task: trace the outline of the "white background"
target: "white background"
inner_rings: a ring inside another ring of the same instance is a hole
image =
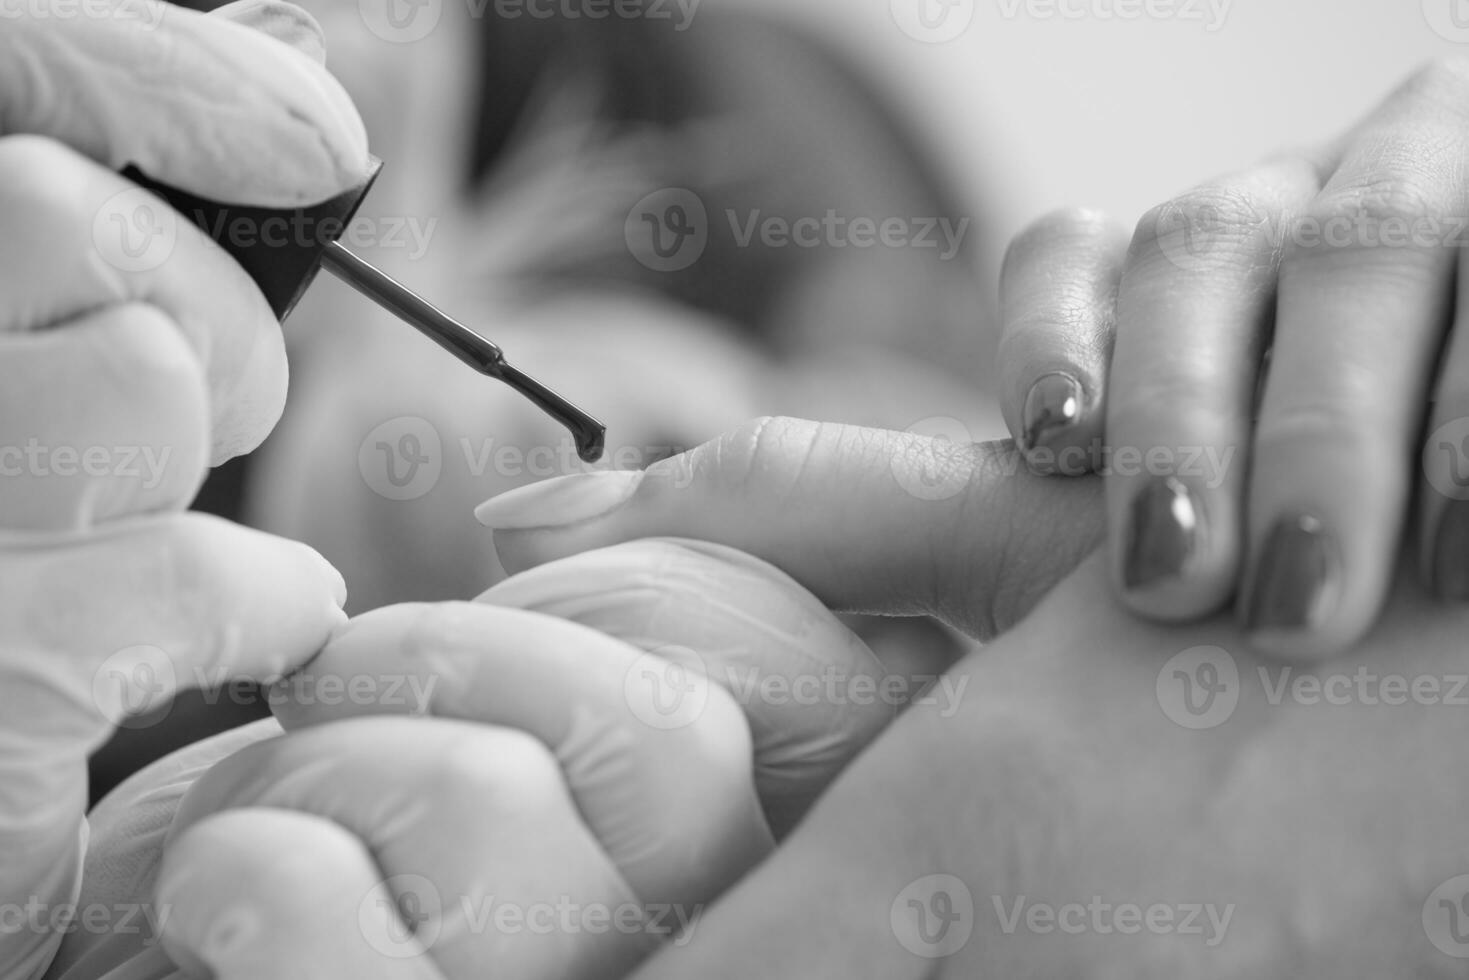
[[[1451,4],[1461,4],[1460,21],[1469,26],[1469,0],[1231,0],[1221,29],[1210,33],[1208,3],[1195,4],[1204,20],[1111,20],[1091,14],[1075,19],[1034,17],[1022,1],[1014,18],[1003,15],[1013,0],[973,0],[973,21],[960,37],[943,45],[917,42],[898,29],[890,3],[918,0],[740,0],[749,5],[801,20],[863,52],[917,116],[972,195],[999,190],[1001,232],[1007,237],[1041,212],[1069,203],[1102,207],[1131,222],[1147,208],[1208,177],[1246,165],[1272,150],[1319,141],[1357,120],[1420,64],[1447,55],[1469,56],[1469,44],[1447,40],[1430,26],[1430,16],[1447,24]],[[1115,0],[1061,0],[1074,10],[1110,10]]]

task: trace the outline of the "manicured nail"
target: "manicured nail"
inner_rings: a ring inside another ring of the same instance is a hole
[[[1146,588],[1164,579],[1180,576],[1188,560],[1197,552],[1203,534],[1201,509],[1187,486],[1174,476],[1154,480],[1133,499],[1129,515],[1128,534],[1123,568],[1125,588],[1131,589]]]
[[[1023,411],[1023,444],[1020,448],[1025,451],[1041,446],[1071,427],[1079,420],[1082,408],[1083,392],[1079,382],[1069,374],[1058,372],[1045,375],[1036,381],[1027,394]]]
[[[1307,514],[1296,514],[1280,520],[1271,531],[1248,590],[1244,612],[1244,622],[1248,631],[1301,631],[1317,628],[1333,610],[1339,597],[1342,573],[1341,557],[1337,542],[1319,519]]]
[[[615,510],[633,495],[644,475],[642,470],[618,470],[569,475],[521,487],[490,499],[476,508],[475,515],[481,524],[497,530],[524,530],[565,526],[603,516]]]
[[[1434,540],[1430,583],[1433,593],[1441,599],[1448,601],[1469,601],[1469,500],[1450,500],[1441,514]]]

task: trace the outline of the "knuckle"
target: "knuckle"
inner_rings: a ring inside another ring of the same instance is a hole
[[[283,813],[271,816],[273,821],[288,821],[293,824],[291,838],[303,852],[309,850],[311,861],[294,860],[278,851],[278,837],[261,838],[259,813],[235,808],[209,815],[183,832],[173,846],[175,860],[212,863],[231,877],[233,894],[246,901],[266,899],[277,912],[286,916],[319,908],[322,898],[336,888],[334,884],[371,865],[370,855],[361,841],[341,827],[303,813]],[[303,839],[300,832],[310,826],[309,838]]]
[[[1134,261],[1153,259],[1161,255],[1170,257],[1182,250],[1194,255],[1205,254],[1221,257],[1237,256],[1252,263],[1260,250],[1268,245],[1261,233],[1267,222],[1268,209],[1250,193],[1239,188],[1223,185],[1212,185],[1197,188],[1151,209],[1140,220],[1135,231],[1130,256]]]
[[[1404,85],[1403,94],[1419,98],[1427,98],[1452,107],[1457,112],[1463,112],[1463,100],[1469,92],[1469,57],[1451,56],[1431,60],[1418,68]]]
[[[1312,202],[1307,215],[1322,224],[1344,220],[1363,221],[1379,225],[1391,221],[1414,221],[1442,213],[1448,203],[1444,189],[1436,186],[1436,182],[1406,161],[1400,161],[1393,165],[1389,173],[1370,176],[1325,190]]]
[[[821,428],[820,424],[796,419],[766,416],[745,423],[695,451],[694,466],[696,476],[708,480],[721,491],[740,493],[759,487],[777,488],[790,485],[804,466],[805,457]]]
[[[547,746],[529,733],[506,727],[476,730],[472,737],[455,740],[447,750],[434,753],[418,776],[421,798],[439,801],[469,800],[486,815],[531,814],[543,811],[565,797],[564,782],[558,760]]]
[[[1311,401],[1268,413],[1260,420],[1255,439],[1257,450],[1263,453],[1276,453],[1293,458],[1301,452],[1301,447],[1339,455],[1343,458],[1377,458],[1378,454],[1390,447],[1393,440],[1381,427],[1367,424],[1353,413],[1337,405],[1321,401]]]
[[[75,222],[61,219],[77,214],[83,197],[76,190],[88,183],[82,160],[75,151],[51,137],[22,134],[0,138],[0,199],[7,213],[7,220],[32,235],[54,226],[59,230]]]
[[[1068,207],[1050,212],[1029,225],[1012,240],[1004,260],[1004,272],[1009,273],[1016,264],[1029,262],[1044,253],[1094,241],[1100,238],[1110,238],[1115,225],[1106,213],[1094,208]]]
[[[76,154],[62,143],[50,137],[30,134],[17,134],[0,138],[0,176],[7,178],[5,184],[26,185],[40,183],[37,179],[37,174],[54,174],[60,169],[68,169],[75,166]]]

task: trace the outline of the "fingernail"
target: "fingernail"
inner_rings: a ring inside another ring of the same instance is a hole
[[[1079,420],[1082,408],[1083,392],[1079,382],[1069,374],[1058,372],[1044,375],[1034,383],[1027,394],[1023,411],[1023,439],[1022,452],[1045,445],[1048,441],[1071,427]]]
[[[521,487],[490,499],[476,508],[475,515],[481,524],[496,530],[524,530],[565,526],[603,516],[617,509],[633,495],[644,475],[642,470],[618,470],[569,475]]]
[[[1245,627],[1251,632],[1308,630],[1318,627],[1334,608],[1339,594],[1341,575],[1341,559],[1336,541],[1319,519],[1307,514],[1298,514],[1280,520],[1271,531],[1248,592],[1244,614]]]
[[[1434,540],[1430,582],[1433,593],[1441,599],[1448,601],[1469,601],[1469,500],[1450,500],[1441,514]]]
[[[1123,570],[1125,587],[1129,589],[1146,588],[1162,579],[1179,576],[1198,548],[1202,535],[1201,509],[1187,486],[1174,476],[1154,480],[1135,497],[1131,505]]]

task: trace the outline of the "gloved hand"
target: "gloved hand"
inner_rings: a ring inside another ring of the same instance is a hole
[[[342,579],[309,548],[182,512],[212,464],[250,450],[264,438],[282,409],[287,372],[279,326],[249,277],[206,235],[116,174],[130,162],[157,179],[205,196],[274,207],[319,201],[358,183],[366,169],[366,136],[349,101],[320,65],[321,41],[308,17],[287,5],[249,0],[209,17],[154,2],[35,3],[0,31],[0,360],[0,900],[44,911],[0,935],[0,977],[39,977],[55,950],[78,879],[86,836],[86,757],[130,711],[155,705],[183,685],[278,677],[309,657],[342,620]]]
[[[886,725],[903,690],[882,675],[872,653],[815,600],[773,567],[726,548],[689,542],[644,541],[501,584],[477,602],[389,607],[361,616],[338,633],[315,661],[272,693],[275,720],[191,747],[132,778],[100,804],[83,897],[88,908],[141,902],[153,928],[68,937],[55,980],[161,979],[180,965],[188,975],[240,978],[478,977],[490,972],[522,980],[619,976],[662,943],[688,941],[706,905],[771,850],[768,819],[788,828],[852,755]],[[595,596],[574,611],[559,604],[565,595]],[[823,706],[823,692],[835,686],[852,697]],[[602,632],[538,609],[596,624]]]

